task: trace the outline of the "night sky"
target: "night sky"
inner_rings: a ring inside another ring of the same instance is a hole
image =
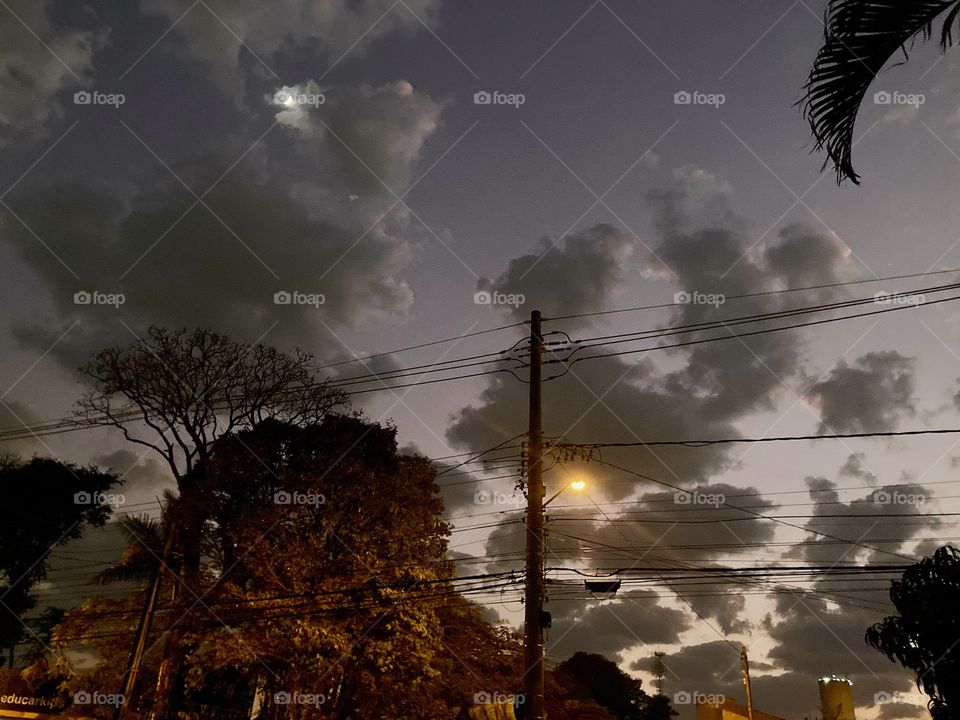
[[[952,274],[783,294],[774,291],[960,268],[960,110],[957,56],[924,45],[876,80],[860,113],[854,157],[863,185],[837,185],[796,105],[823,34],[822,0],[459,1],[449,0],[160,0],[83,2],[1,0],[0,16],[0,424],[4,429],[67,415],[80,393],[78,366],[102,346],[134,343],[149,326],[212,328],[240,340],[303,348],[325,364],[448,338],[471,337],[329,369],[338,377],[506,350],[523,335],[522,327],[477,336],[479,331],[525,321],[534,308],[549,318],[644,306],[659,308],[546,322],[576,339],[767,312],[955,282]],[[550,527],[617,546],[654,545],[645,561],[595,551],[563,560],[582,569],[667,559],[704,564],[890,562],[896,559],[861,544],[918,558],[957,536],[954,486],[960,436],[939,436],[619,451],[612,461],[681,486],[737,497],[764,512],[862,544],[832,543],[780,522],[730,522],[730,510],[676,508],[672,490],[596,464],[575,468],[590,477],[587,496],[565,495]],[[959,328],[950,303],[765,336],[598,360],[544,386],[545,433],[581,442],[869,432],[958,427]],[[634,587],[613,601],[555,600],[548,654],[559,659],[579,650],[608,654],[649,683],[654,650],[666,652],[666,692],[726,692],[740,702],[739,645],[750,646],[756,707],[791,718],[817,713],[817,677],[849,674],[862,718],[914,717],[922,711],[910,674],[863,644],[863,629],[892,611],[880,581],[855,598],[758,592],[681,596],[660,588]],[[526,385],[506,373],[356,396],[353,404],[372,418],[396,423],[402,444],[434,458],[488,448],[526,431]],[[132,449],[116,431],[100,430],[4,443],[4,449],[101,464],[125,474],[129,507],[146,509],[171,482],[159,461]],[[451,551],[471,572],[516,567],[523,536],[506,525],[454,534]],[[504,520],[474,495],[480,488],[511,496],[514,482],[492,469],[444,489],[448,515],[460,527]],[[109,530],[67,546],[58,562],[69,575],[71,558],[109,555]],[[717,307],[673,303],[680,291],[752,296]],[[921,506],[877,504],[874,494],[895,483],[926,500]],[[660,526],[609,522],[621,513],[659,507]],[[490,611],[513,624],[522,616],[517,602],[490,605]],[[275,304],[282,292],[323,297],[323,304]],[[478,291],[522,299],[523,304],[476,304]],[[122,304],[76,304],[82,292],[123,298]],[[903,694],[896,703],[874,704],[879,691]],[[46,592],[68,595],[53,575]],[[564,481],[548,472],[548,493]],[[669,525],[692,516],[710,523]]]

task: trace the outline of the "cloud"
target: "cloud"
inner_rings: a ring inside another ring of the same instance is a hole
[[[119,476],[126,487],[135,484],[139,484],[158,488],[171,485],[171,479],[169,471],[163,463],[150,455],[142,455],[126,449],[119,449],[114,451],[94,456],[91,462]]]
[[[387,190],[365,182],[356,167],[346,173],[349,160],[331,137],[313,139],[314,155],[288,159],[299,138],[280,133],[252,149],[241,164],[234,163],[249,147],[234,139],[213,150],[171,165],[182,184],[164,169],[147,178],[127,196],[77,183],[38,180],[24,182],[7,200],[32,231],[7,219],[0,232],[47,286],[52,313],[47,325],[15,325],[20,341],[47,349],[77,318],[82,322],[57,345],[56,355],[74,368],[93,350],[111,342],[130,343],[148,325],[209,327],[250,342],[262,338],[274,344],[337,348],[332,329],[357,321],[401,318],[413,303],[413,293],[402,275],[415,256],[417,244],[402,217],[390,216],[370,227],[395,200]],[[343,91],[351,110],[332,124],[363,120],[379,138],[366,141],[367,161],[383,169],[397,182],[404,180],[436,122],[438,106],[410,89],[393,86]],[[122,305],[76,305],[73,296],[79,291],[124,295]],[[277,292],[299,293],[305,302],[275,303]],[[362,209],[347,200],[354,193],[363,195]],[[321,156],[339,158],[339,165],[320,162]],[[34,233],[56,254],[56,258],[35,238]],[[200,204],[195,198],[213,187]]]
[[[9,400],[3,400],[0,404],[0,428],[21,428],[26,425],[32,425],[40,419],[25,405],[21,402]],[[43,444],[37,439],[30,436],[24,439],[0,442],[0,454],[10,454],[17,455],[25,459],[35,454],[43,454],[44,449]]]
[[[599,224],[567,236],[560,241],[544,238],[540,243],[540,251],[518,257],[510,261],[505,271],[493,281],[481,280],[477,289],[507,294],[522,295],[526,301],[524,305],[513,307],[510,311],[515,318],[529,317],[529,307],[539,308],[547,317],[603,310],[610,308],[618,286],[628,275],[629,264],[639,244],[632,236],[607,224]]]
[[[634,590],[615,600],[588,606],[584,609],[576,602],[551,604],[551,610],[554,614],[553,625],[546,639],[547,652],[554,656],[568,657],[577,651],[586,649],[612,658],[636,645],[678,643],[680,633],[689,627],[689,622],[682,611],[660,605],[655,592]]]
[[[178,40],[175,52],[202,65],[214,83],[230,93],[243,89],[245,76],[272,77],[282,64],[278,60],[306,48],[326,59],[327,69],[347,53],[352,60],[361,57],[366,49],[379,39],[396,32],[418,30],[423,23],[432,24],[439,8],[439,0],[409,0],[398,5],[391,0],[335,0],[323,2],[308,0],[280,0],[267,4],[251,0],[210,0],[191,9],[191,0],[146,0],[142,4],[143,14],[161,16],[167,20]]]
[[[915,394],[915,361],[894,351],[868,353],[855,360],[851,366],[841,360],[826,379],[816,384],[807,395],[819,405],[821,417],[819,432],[886,432],[896,430],[901,420],[916,415]]]
[[[91,81],[93,53],[106,42],[106,34],[61,27],[53,23],[50,15],[52,3],[45,0],[8,0],[0,9],[0,46],[4,47],[0,61],[0,150],[19,142],[32,142],[45,136],[50,127],[62,114],[63,108],[56,96],[62,91],[87,85]]]

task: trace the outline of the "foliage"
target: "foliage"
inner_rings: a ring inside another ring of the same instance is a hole
[[[645,719],[644,710],[648,697],[642,689],[640,680],[633,678],[621,670],[616,663],[601,655],[582,652],[577,652],[558,666],[557,674],[573,697],[593,700],[608,711],[611,715],[619,720],[641,720]]]
[[[801,102],[815,138],[817,151],[825,149],[836,170],[838,182],[846,178],[856,183],[860,181],[852,162],[852,151],[855,143],[854,129],[860,106],[874,78],[898,51],[907,52],[907,45],[918,37],[929,39],[932,34],[934,20],[946,12],[941,37],[942,50],[946,51],[953,43],[952,29],[960,11],[960,0],[829,0],[825,23],[825,37],[807,81],[805,95]]]
[[[892,583],[890,597],[899,614],[885,619],[867,630],[866,640],[869,645],[882,652],[892,661],[899,662],[916,673],[918,686],[931,698],[928,704],[934,720],[951,720],[960,716],[960,570],[960,550],[951,546],[945,546],[938,549],[934,554],[907,569],[900,580]]]
[[[92,467],[84,468],[45,458],[34,458],[27,463],[9,456],[0,461],[0,483],[4,488],[4,521],[0,526],[0,595],[7,610],[0,617],[0,647],[11,648],[25,636],[26,630],[21,618],[37,604],[31,590],[36,583],[46,578],[49,568],[48,556],[52,549],[80,536],[85,526],[102,526],[112,512],[110,506],[101,501],[103,494],[117,483],[117,477]]]

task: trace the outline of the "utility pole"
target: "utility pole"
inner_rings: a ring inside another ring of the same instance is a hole
[[[545,492],[542,475],[542,436],[541,369],[543,344],[541,330],[541,313],[535,310],[531,314],[530,326],[529,425],[527,448],[528,453],[526,535],[525,633],[524,720],[544,720],[544,643],[543,634],[544,532],[543,504]]]
[[[749,720],[753,720],[753,712],[752,693],[749,669],[749,664],[747,652],[747,648],[742,645],[741,652],[742,678],[745,688],[748,716]]]
[[[123,720],[126,710],[132,702],[134,692],[157,604],[161,587],[164,568],[172,547],[173,531],[172,526],[168,523],[163,549],[153,572],[150,585],[137,629],[135,641],[128,662],[127,669],[122,679],[122,686],[120,692],[123,700],[116,705],[113,716],[113,720]]]

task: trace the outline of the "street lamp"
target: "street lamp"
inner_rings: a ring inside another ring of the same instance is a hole
[[[586,481],[582,479],[575,479],[565,485],[556,493],[543,503],[542,507],[545,508],[551,502],[569,488],[579,491],[584,489],[586,486]]]

